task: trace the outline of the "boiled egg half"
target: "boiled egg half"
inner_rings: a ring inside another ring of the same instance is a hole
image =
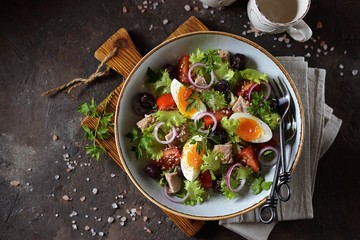
[[[197,152],[198,144],[202,144],[204,140],[203,137],[196,135],[187,141],[184,146],[182,152],[180,162],[182,173],[185,178],[190,181],[194,181],[198,176],[200,173],[200,167],[203,161],[202,158],[203,152],[202,150],[199,154],[198,150]]]
[[[193,118],[195,117],[197,113],[206,111],[206,107],[204,103],[202,102],[198,96],[194,96],[192,101],[197,101],[197,107],[194,105],[191,109],[187,110],[188,105],[192,102],[187,100],[192,97],[193,90],[185,86],[180,82],[176,79],[173,79],[173,80],[170,87],[171,94],[181,114],[182,114],[188,118]]]
[[[230,119],[234,119],[239,121],[239,125],[235,132],[241,139],[248,142],[257,143],[261,143],[269,141],[272,137],[272,132],[269,126],[261,120],[258,118],[254,116],[249,113],[244,113],[236,112],[236,113],[231,114]]]

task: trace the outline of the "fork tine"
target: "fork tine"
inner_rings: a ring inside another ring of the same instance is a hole
[[[281,94],[280,95],[279,90],[276,84],[276,83],[275,79],[271,79],[274,81],[269,81],[269,83],[271,87],[271,88],[273,91],[276,98],[279,98]]]

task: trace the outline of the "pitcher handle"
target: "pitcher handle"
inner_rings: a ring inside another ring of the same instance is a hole
[[[286,32],[295,40],[300,42],[304,42],[310,39],[312,35],[312,31],[310,27],[302,20],[300,20],[300,21],[293,25],[288,28],[287,28]]]

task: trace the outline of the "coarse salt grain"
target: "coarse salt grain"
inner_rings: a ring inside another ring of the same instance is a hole
[[[117,203],[113,203],[111,204],[112,208],[117,209],[118,207]]]
[[[71,217],[77,216],[79,214],[77,212],[73,211],[68,215]]]
[[[77,229],[78,229],[77,225],[75,223],[74,225],[73,223],[72,228],[76,230]]]
[[[339,67],[340,69],[344,69],[344,65],[340,64]]]
[[[16,180],[14,180],[10,182],[10,185],[14,187],[16,187],[20,185],[20,181]]]
[[[69,195],[64,195],[63,194],[62,199],[66,201],[71,201],[71,197],[67,196]]]
[[[86,198],[87,197],[83,196],[81,198],[80,196],[80,201],[83,202],[84,202]]]
[[[352,75],[355,76],[358,74],[358,70],[354,69],[353,71],[352,69]]]
[[[191,10],[191,7],[189,5],[185,5],[184,8],[186,12],[187,10],[187,12]]]
[[[113,172],[111,175],[110,173],[111,178],[114,178],[116,176]]]
[[[111,223],[114,222],[115,219],[112,217],[108,217],[107,221],[109,222],[107,223]]]
[[[168,19],[164,19],[163,22],[164,25],[168,24],[169,20],[168,22]]]
[[[98,193],[98,189],[97,188],[93,188],[92,192],[94,195]]]
[[[86,225],[84,228],[85,231],[89,231],[90,229],[90,227]]]

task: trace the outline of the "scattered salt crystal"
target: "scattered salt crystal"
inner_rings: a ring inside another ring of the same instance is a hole
[[[88,218],[89,216],[90,215],[85,215],[85,218]]]
[[[187,12],[191,10],[191,7],[189,5],[185,5],[184,8],[186,12],[187,10]]]
[[[71,217],[77,216],[79,214],[77,212],[73,211],[68,215]]]
[[[97,207],[93,207],[93,210],[96,211],[97,209]]]
[[[121,223],[122,222],[124,222],[128,219],[124,216],[120,218]]]
[[[98,222],[102,221],[102,218],[98,218],[97,221],[100,221]]]
[[[14,180],[10,182],[10,184],[11,186],[16,187],[20,185],[21,184],[20,181],[16,180]]]
[[[64,195],[63,194],[62,199],[66,201],[71,201],[71,197],[67,196],[69,195]]]
[[[122,217],[119,215],[116,216],[117,220],[118,219]]]
[[[55,217],[58,217],[59,215],[60,214],[55,214]]]
[[[60,176],[59,175],[55,175],[54,177],[56,180],[60,179]]]
[[[306,45],[305,44],[304,49],[308,49],[309,47],[310,46]]]
[[[316,25],[316,29],[321,29],[323,26],[321,21],[317,21]]]
[[[136,213],[137,209],[136,211],[136,208],[133,208],[129,211],[132,213]]]
[[[221,18],[220,23],[224,24],[222,23],[224,23],[226,22],[222,19]]]
[[[343,72],[340,72],[340,75],[341,77],[345,75],[344,74]]]
[[[168,22],[168,19],[164,19],[163,22],[164,25],[168,24],[169,20]]]
[[[358,70],[354,69],[353,71],[352,69],[352,75],[355,76],[358,74]]]
[[[72,227],[74,229],[78,229],[77,225],[75,224],[73,224]]]
[[[117,203],[113,203],[111,204],[112,208],[117,209],[118,207]]]
[[[75,188],[72,190],[75,192],[78,190]]]
[[[143,219],[144,222],[147,222],[148,221],[148,217],[146,216],[144,216]]]
[[[161,224],[163,222],[159,221],[158,220],[158,224]]]
[[[110,174],[111,178],[114,178],[116,175],[113,173]]]
[[[345,56],[347,54],[347,50],[345,50],[344,53]]]
[[[59,139],[59,137],[57,135],[53,135],[52,137],[53,141],[55,141]]]
[[[340,64],[339,67],[340,69],[344,69],[344,65]]]
[[[68,153],[64,153],[66,154],[63,154],[63,158],[65,159],[69,159],[70,155]]]
[[[330,51],[334,51],[334,47],[332,47],[331,46]]]
[[[83,196],[81,198],[80,196],[80,201],[83,202],[84,202],[86,198],[87,197]]]
[[[28,182],[24,185],[29,186],[30,186],[30,183]]]
[[[104,232],[99,232],[98,235],[100,236],[104,236]]]
[[[72,220],[72,223],[75,224],[77,222],[74,220]]]
[[[86,178],[86,181],[90,181],[90,178]]]
[[[305,56],[306,57],[311,57],[311,54],[310,53],[306,53]]]
[[[124,226],[126,224],[123,222],[118,223],[122,226]]]
[[[246,35],[246,31],[243,31],[242,34],[244,37]]]
[[[90,229],[90,227],[86,225],[85,228],[84,226],[85,231],[89,231]]]
[[[32,171],[32,168],[29,168],[26,170],[31,171]]]
[[[94,195],[98,193],[98,189],[97,188],[93,188],[92,192]]]
[[[111,223],[114,222],[115,219],[112,217],[108,217],[107,221],[109,222],[107,223]]]
[[[153,28],[153,24],[151,24],[149,28],[150,32]]]

